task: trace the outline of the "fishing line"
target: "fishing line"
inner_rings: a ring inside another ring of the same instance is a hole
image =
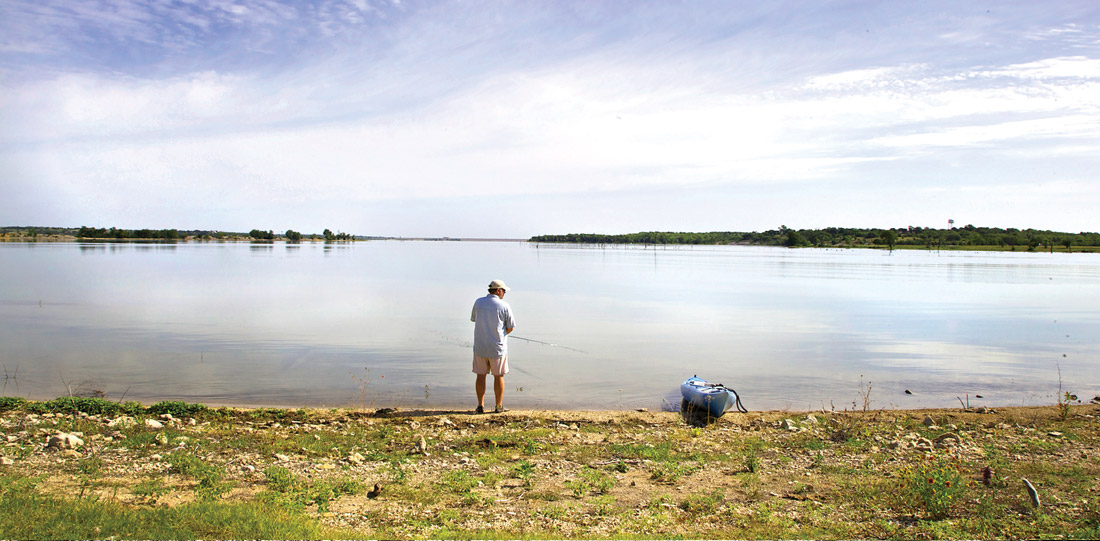
[[[554,347],[556,347],[580,353],[587,354],[587,352],[582,350],[552,343],[531,339],[509,334],[508,337],[528,342]]]
[[[519,340],[542,345],[564,349],[587,355],[589,352],[582,350],[558,344],[522,337],[510,333],[507,337]],[[464,347],[471,347],[472,343],[464,340],[458,339],[445,335],[442,332],[436,331],[434,332],[445,341]]]

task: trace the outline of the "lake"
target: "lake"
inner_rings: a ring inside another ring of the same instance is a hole
[[[972,406],[1055,404],[1060,386],[1086,400],[1100,393],[1100,254],[839,250],[728,246],[587,246],[478,241],[372,241],[328,244],[179,243],[175,244],[56,243],[0,243],[0,359],[4,372],[3,395],[45,400],[72,393],[146,402],[181,400],[219,405],[469,409],[474,405],[469,308],[493,278],[506,280],[518,326],[510,343],[511,368],[505,404],[514,409],[658,409],[679,403],[678,383],[692,374],[736,388],[748,409],[862,409],[867,396],[871,408],[952,407],[967,399]]]

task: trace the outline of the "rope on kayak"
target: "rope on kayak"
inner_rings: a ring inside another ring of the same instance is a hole
[[[735,397],[735,406],[737,410],[741,413],[748,413],[748,410],[742,405],[739,393],[738,393],[733,389],[724,385],[720,383],[718,384],[714,384],[714,387],[724,389],[733,393]]]

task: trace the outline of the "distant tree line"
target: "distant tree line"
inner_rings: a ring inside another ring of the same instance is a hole
[[[78,228],[12,227],[0,227],[0,233],[10,233],[32,237],[39,234],[70,235],[83,239],[148,240],[184,240],[189,238],[199,240],[250,239],[254,240],[271,241],[281,237],[291,242],[299,242],[305,237],[302,233],[289,229],[281,236],[270,230],[253,229],[247,234],[241,233],[201,230],[153,229],[141,229],[95,228],[83,226]],[[309,238],[315,240],[323,238],[330,241],[355,239],[354,235],[347,233],[335,233],[325,228],[323,235],[311,234]]]
[[[350,234],[342,232],[334,233],[330,230],[326,228],[323,232],[324,237],[326,241],[343,240],[353,240],[353,236]]]
[[[644,232],[616,235],[578,233],[559,235],[541,235],[530,238],[531,242],[605,244],[668,244],[701,245],[730,244],[797,247],[878,247],[911,246],[931,249],[943,247],[991,247],[1032,250],[1044,248],[1100,247],[1100,232],[1068,233],[1029,229],[1024,230],[978,227],[968,225],[960,228],[941,229],[914,227],[876,229],[831,227],[822,229],[792,229],[782,226],[778,229],[761,232]]]
[[[176,229],[139,229],[135,230],[111,228],[107,229],[103,228],[91,228],[83,226],[74,234],[78,238],[103,239],[145,239],[168,240],[178,240],[182,238],[180,231]]]

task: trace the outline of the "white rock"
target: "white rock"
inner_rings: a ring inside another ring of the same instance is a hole
[[[146,419],[144,423],[146,427],[154,429],[159,429],[164,427],[164,424],[159,421],[152,419]]]
[[[811,414],[807,414],[804,421],[810,424],[818,424],[818,420],[815,416]]]
[[[241,471],[245,473],[255,473],[256,470],[255,466],[251,465],[242,465],[241,467]]]
[[[275,454],[274,457],[279,461],[288,461],[289,459],[290,458],[286,455],[282,454]]]
[[[360,464],[365,461],[365,457],[357,452],[350,455],[349,454],[348,461],[356,464]]]
[[[47,444],[47,448],[62,449],[74,449],[83,445],[84,441],[75,435],[66,433],[59,433],[50,437]]]
[[[14,464],[14,460],[8,457],[0,457],[0,465],[12,465]]]
[[[121,416],[107,423],[109,427],[117,428],[121,428],[130,427],[136,424],[135,420],[129,416]]]

